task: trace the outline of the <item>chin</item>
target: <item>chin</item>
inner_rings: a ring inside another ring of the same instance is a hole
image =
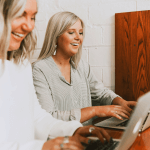
[[[10,45],[8,49],[8,51],[12,51],[17,50],[20,48],[20,44],[15,44],[17,45]]]

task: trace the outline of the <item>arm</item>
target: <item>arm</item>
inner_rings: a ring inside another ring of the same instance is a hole
[[[92,102],[95,106],[95,104],[98,105],[96,104],[101,105],[111,105],[112,102],[114,98],[118,97],[120,97],[111,90],[105,87],[103,83],[102,82],[97,80],[90,67],[89,65],[88,68],[88,75],[87,75],[89,83],[90,89],[91,94]]]
[[[105,87],[104,86],[102,82],[98,82],[91,70],[89,66],[89,68],[88,77],[90,85],[91,94],[92,100],[94,105],[118,105],[122,107],[123,113],[118,111],[117,109],[117,113],[118,117],[116,115],[114,116],[121,119],[119,116],[120,115],[127,118],[129,117],[132,110],[136,104],[136,102],[132,101],[126,101],[112,91]],[[115,111],[116,113],[116,110]]]
[[[0,149],[3,150],[42,150],[42,149],[44,142],[45,141],[35,140],[33,141],[31,141],[24,144],[20,144],[16,142],[6,142],[0,143]]]
[[[135,101],[127,101],[119,97],[117,97],[112,101],[112,105],[118,105],[122,106],[130,113],[131,113],[134,107],[135,107],[137,102]]]
[[[54,104],[52,97],[52,93],[49,85],[48,82],[45,77],[44,72],[41,71],[38,67],[34,66],[33,67],[33,80],[37,96],[42,107],[44,109],[48,112],[55,118],[66,121],[76,120],[80,121],[81,115],[81,110],[79,109],[73,109],[69,111],[64,111],[56,110]]]
[[[52,139],[57,137],[60,136],[72,136],[74,132],[77,128],[82,127],[82,123],[81,125],[78,121],[71,121],[67,122],[53,118],[51,114],[46,112],[44,109],[42,109],[40,105],[36,96],[35,91],[34,92],[34,114],[35,132],[35,137],[38,139],[42,140],[46,140],[48,137]]]
[[[102,82],[98,82],[98,81],[95,77],[91,70],[90,66],[86,63],[83,62],[82,65],[83,65],[82,68],[84,68],[85,77],[86,77],[89,84],[90,93],[91,93],[92,102],[93,106],[97,106],[95,107],[93,107],[85,108],[81,110],[81,114],[82,118],[87,119],[88,119],[95,116],[102,117],[109,116],[113,116],[119,118],[117,119],[122,119],[119,115],[123,116],[124,117],[128,118],[129,114],[121,105],[120,107],[113,105],[111,105],[114,99],[118,98],[122,99],[112,91],[105,87],[104,86]],[[89,116],[86,115],[88,112]],[[105,106],[103,106],[101,105],[105,105]],[[106,106],[106,105],[110,105],[108,106]],[[117,115],[116,113],[117,111]],[[84,116],[86,117],[83,117]]]

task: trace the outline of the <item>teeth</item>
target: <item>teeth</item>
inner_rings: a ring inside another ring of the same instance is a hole
[[[71,43],[71,45],[76,46],[80,45],[76,43]]]
[[[24,35],[25,34],[21,34],[13,32],[12,31],[13,34],[22,38]]]

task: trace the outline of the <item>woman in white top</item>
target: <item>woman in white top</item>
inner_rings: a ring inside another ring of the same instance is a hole
[[[32,77],[32,71],[31,66],[28,60],[32,51],[35,47],[36,42],[36,38],[33,31],[35,23],[35,16],[37,12],[37,4],[36,0],[0,0],[0,150],[40,150],[71,149],[81,150],[83,147],[80,142],[88,143],[89,141],[87,138],[83,137],[89,135],[92,128],[90,126],[84,127],[77,121],[65,122],[54,118],[48,113],[40,107],[34,89]],[[102,141],[104,136],[108,141],[110,137],[105,130],[97,128],[91,132],[93,135],[97,135]],[[62,136],[73,136],[71,137],[64,137]],[[47,141],[46,142],[47,138],[52,139]]]
[[[85,34],[84,29],[84,23],[79,17],[74,14],[70,12],[61,12],[54,14],[50,19],[47,28],[44,43],[40,54],[37,62],[33,66],[33,79],[36,92],[38,98],[42,107],[56,118],[68,121],[71,120],[77,120],[86,124],[91,124],[91,119],[89,122],[84,122],[96,116],[100,117],[113,116],[119,119],[123,119],[121,116],[128,118],[132,110],[131,107],[135,106],[136,102],[130,101],[126,101],[104,86],[102,82],[98,82],[91,70],[90,66],[86,63],[84,61],[80,60],[82,51],[82,46],[83,38]],[[96,103],[97,106],[91,107],[92,103]],[[102,105],[108,105],[106,106],[100,106]]]

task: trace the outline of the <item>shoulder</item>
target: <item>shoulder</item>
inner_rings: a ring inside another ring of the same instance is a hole
[[[35,75],[40,74],[41,74],[41,73],[45,75],[47,75],[52,74],[54,70],[54,66],[52,61],[52,57],[48,57],[48,58],[43,59],[35,62],[35,63],[32,64],[32,71],[33,75],[37,76]]]
[[[37,61],[32,64],[32,69],[34,70],[37,69],[35,70],[39,69],[37,70],[43,70],[43,71],[48,69],[49,70],[51,66],[51,60],[52,62],[51,57],[47,57],[49,58],[45,58],[41,60],[39,60]]]
[[[43,60],[38,60],[32,64],[32,68],[42,68],[43,67],[45,63],[45,59],[41,59]]]
[[[89,76],[90,69],[90,65],[85,61],[81,59],[78,65],[77,70],[77,71],[87,77]]]

